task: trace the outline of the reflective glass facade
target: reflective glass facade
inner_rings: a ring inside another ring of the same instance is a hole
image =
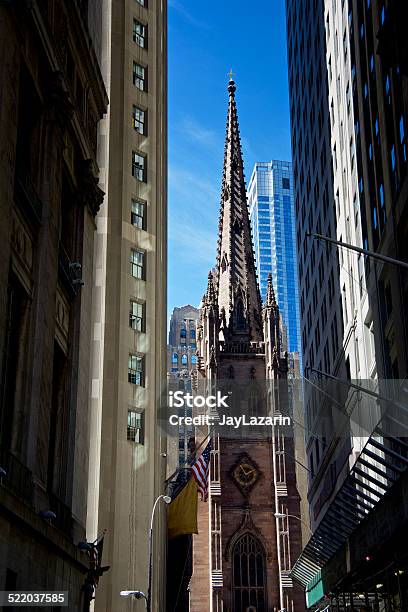
[[[252,227],[255,255],[262,298],[265,299],[268,274],[271,273],[277,301],[279,306],[283,321],[287,330],[288,352],[301,352],[299,304],[296,259],[295,216],[293,190],[292,163],[283,161],[256,162],[248,187],[248,202]]]

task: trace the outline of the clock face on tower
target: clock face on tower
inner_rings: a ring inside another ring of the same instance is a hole
[[[237,484],[244,494],[247,494],[252,489],[259,477],[259,471],[257,467],[247,455],[242,456],[232,470],[232,476],[236,484]]]

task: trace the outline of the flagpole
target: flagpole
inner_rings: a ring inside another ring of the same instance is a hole
[[[185,462],[184,465],[179,467],[164,481],[166,485],[169,483],[172,478],[178,474],[181,470],[186,469],[191,469],[192,466],[187,463],[189,462]],[[190,462],[194,460],[195,459],[198,452],[203,445],[206,440],[213,434],[213,429],[215,432],[215,426],[213,426],[210,430],[210,431],[195,450]]]

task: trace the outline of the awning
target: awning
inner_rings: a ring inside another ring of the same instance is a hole
[[[320,569],[316,574],[314,578],[307,584],[306,591],[306,603],[308,608],[322,599],[324,595],[323,583]]]
[[[316,585],[319,581],[320,571],[328,560],[337,552],[360,523],[374,508],[408,466],[408,457],[407,428],[401,423],[401,432],[405,438],[390,436],[387,432],[394,428],[387,426],[387,415],[374,430],[315,531],[291,570],[291,576],[306,588],[315,581]]]

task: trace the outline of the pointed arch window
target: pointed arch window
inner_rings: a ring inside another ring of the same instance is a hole
[[[245,330],[246,326],[246,323],[244,307],[242,299],[241,298],[237,300],[236,311],[236,325],[238,330]]]
[[[226,255],[224,254],[222,258],[221,265],[221,272],[224,273],[226,271],[227,267],[228,264]]]
[[[257,612],[266,612],[265,565],[265,553],[261,544],[257,538],[249,533],[244,533],[235,544],[233,551],[233,612],[239,612],[253,609]]]

